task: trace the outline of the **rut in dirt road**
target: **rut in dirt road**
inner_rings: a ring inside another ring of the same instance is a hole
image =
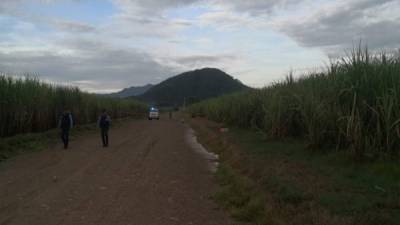
[[[110,129],[110,147],[102,149],[99,134],[89,134],[71,141],[69,150],[62,150],[61,145],[41,152],[22,155],[0,166],[0,225],[53,225],[58,224],[129,225],[181,225],[185,224],[212,225],[232,224],[228,216],[215,205],[209,197],[215,189],[212,175],[207,168],[207,162],[192,150],[184,138],[187,128],[175,120],[158,121],[136,121],[128,123],[119,128]]]

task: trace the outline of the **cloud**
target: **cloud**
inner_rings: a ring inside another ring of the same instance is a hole
[[[216,8],[199,16],[198,21],[199,25],[204,26],[213,27],[221,31],[246,28],[272,30],[282,33],[293,39],[301,46],[309,48],[323,48],[327,54],[342,52],[346,49],[357,43],[361,40],[372,49],[387,48],[395,48],[400,46],[400,16],[398,13],[400,9],[400,2],[396,0],[384,0],[378,1],[374,0],[332,1],[322,1],[318,2],[305,0],[258,0],[248,1],[234,0],[228,1],[218,0],[210,1]]]
[[[107,45],[103,43],[93,43],[89,41],[83,41],[78,40],[71,42],[65,46],[73,53],[69,54],[55,53],[51,51],[36,51],[32,52],[26,51],[16,51],[8,53],[0,53],[0,67],[5,72],[11,71],[14,73],[29,73],[40,74],[41,78],[55,82],[76,84],[86,90],[90,90],[97,86],[98,91],[102,87],[106,87],[110,89],[116,89],[135,84],[157,83],[161,81],[154,77],[166,78],[175,72],[172,68],[162,65],[157,62],[147,53],[138,51],[134,49],[124,49]],[[84,82],[82,81],[92,81],[92,83]],[[93,84],[99,84],[98,86]]]
[[[237,59],[237,57],[233,55],[229,55],[225,54],[226,55],[195,55],[176,57],[175,62],[187,68],[198,68],[210,66],[215,65],[219,65],[228,63]]]
[[[157,13],[170,9],[175,9],[180,7],[193,6],[200,6],[215,7],[220,9],[224,9],[228,11],[232,10],[240,12],[245,12],[256,15],[263,14],[267,14],[272,12],[277,9],[284,8],[288,7],[295,4],[300,4],[306,0],[253,0],[249,1],[237,0],[208,0],[204,1],[198,0],[113,0],[114,4],[124,11],[128,12],[132,12]]]
[[[358,0],[346,1],[342,0],[332,1],[319,1],[319,2],[304,0],[257,0],[249,1],[233,0],[229,1],[217,0],[213,0],[213,4],[217,6],[216,10],[210,11],[198,17],[199,25],[205,26],[214,27],[222,31],[235,29],[240,30],[244,28],[251,28],[257,30],[274,30],[284,34],[292,39],[302,47],[311,48],[322,48],[328,55],[333,54],[337,55],[361,41],[372,49],[393,48],[400,48],[400,14],[398,14],[400,7],[400,2],[396,0]]]
[[[180,30],[190,25],[188,21],[181,19],[169,19],[161,15],[154,16],[150,15],[146,16],[137,14],[132,11],[120,10],[114,13],[105,23],[94,25],[81,21],[73,21],[58,17],[25,13],[17,7],[24,3],[28,0],[5,0],[0,3],[0,15],[4,14],[3,9],[17,21],[7,42],[0,41],[0,72],[5,72],[21,74],[26,73],[38,74],[40,78],[48,81],[76,85],[86,90],[93,91],[101,91],[106,87],[110,90],[120,89],[132,85],[138,85],[150,83],[157,83],[171,75],[178,73],[178,69],[162,64],[139,44],[134,43],[151,38],[159,41],[172,37]],[[128,5],[133,4],[133,1],[119,1]],[[43,25],[47,27],[45,32],[40,32]],[[26,27],[22,31],[17,25]]]
[[[44,4],[56,3],[58,0],[11,0],[1,0],[0,3],[0,16],[1,14],[6,15],[17,15],[23,17],[25,13],[21,8],[21,5],[29,3]],[[78,2],[81,0],[68,0],[66,1]]]
[[[114,0],[115,4],[120,4],[129,7],[136,7],[147,8],[158,9],[173,8],[194,3],[200,1],[198,0]]]
[[[52,25],[59,30],[67,32],[78,33],[93,32],[97,29],[95,27],[88,24],[74,21],[70,21],[57,19],[57,20],[52,21]]]
[[[21,2],[23,2],[23,0],[2,0],[0,3],[0,13],[5,13],[11,10],[16,9]]]
[[[60,31],[74,33],[94,32],[97,29],[93,26],[88,24],[88,23],[69,20],[50,16],[41,14],[34,11],[30,11],[23,7],[26,4],[37,4],[37,7],[43,7],[49,4],[55,4],[58,0],[40,0],[36,1],[30,0],[2,0],[0,3],[0,16],[6,16],[11,17],[18,20],[19,24],[25,23],[26,24],[31,24],[32,26],[43,25],[48,25]],[[67,0],[67,1],[79,3],[82,0]]]
[[[209,26],[214,27],[218,30],[224,31],[225,30],[230,30],[239,29],[245,27],[256,27],[259,22],[253,18],[247,15],[235,13],[237,12],[222,10],[220,11],[214,11],[208,12],[198,17],[198,21],[200,26]]]
[[[159,13],[168,9],[175,8],[183,6],[187,6],[200,1],[198,0],[112,0],[115,6],[121,10],[125,14],[129,14],[152,15],[158,15]]]
[[[243,12],[247,13],[251,15],[257,15],[257,16],[261,15],[270,14],[277,10],[286,8],[292,5],[298,4],[302,4],[305,0],[253,0],[249,1],[237,0],[228,0],[230,1],[222,0],[215,0],[211,2],[221,7],[226,8],[233,10],[237,12]]]
[[[114,6],[107,16],[97,20],[96,8],[89,17],[81,9],[80,4],[87,0],[61,0],[79,2],[71,5],[77,9],[73,16],[68,14],[45,13],[56,8],[59,0],[0,0],[0,16],[9,20],[4,23],[4,34],[0,39],[0,71],[31,72],[41,74],[46,80],[75,84],[87,90],[99,90],[123,88],[127,86],[149,83],[156,83],[169,76],[188,70],[207,66],[218,67],[240,77],[246,82],[265,82],[272,76],[278,77],[282,71],[287,71],[290,63],[296,67],[309,66],[325,59],[320,49],[329,54],[340,52],[361,39],[372,48],[398,47],[400,38],[400,2],[396,0],[338,0],[334,1],[324,0],[253,0],[249,1],[233,0],[109,0]],[[39,7],[47,7],[49,3],[54,5],[45,9],[42,16],[27,7],[33,4]],[[95,16],[96,20],[87,19]]]
[[[133,14],[122,13],[113,17],[112,21],[110,23],[103,27],[103,30],[113,30],[112,36],[119,38],[125,38],[140,37],[144,38],[155,37],[155,38],[172,37],[178,33],[181,30],[191,25],[189,21],[182,20],[176,19],[168,19],[164,17],[160,16],[152,18],[150,17],[143,17],[137,16]]]
[[[278,29],[291,37],[301,45],[307,47],[319,47],[323,48],[329,52],[336,51],[343,51],[343,48],[347,48],[361,40],[373,49],[389,47],[387,48],[399,47],[400,33],[400,19],[399,15],[390,15],[390,10],[400,11],[400,2],[393,0],[384,0],[380,1],[370,0],[359,0],[355,1],[348,1],[320,8],[314,13],[307,17],[304,17],[296,21],[286,21],[278,25]]]

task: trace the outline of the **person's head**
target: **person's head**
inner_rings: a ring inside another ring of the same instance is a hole
[[[105,109],[103,109],[102,112],[102,114],[107,114],[107,110]]]

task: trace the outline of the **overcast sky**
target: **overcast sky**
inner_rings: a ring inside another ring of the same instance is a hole
[[[32,73],[47,81],[63,84],[76,85],[89,92],[111,92],[127,87],[159,82],[170,76],[189,70],[205,67],[216,67],[225,71],[249,86],[260,87],[283,78],[291,70],[300,72],[317,69],[329,61],[328,56],[338,56],[361,40],[371,48],[377,50],[398,48],[400,44],[400,0],[219,0],[10,0],[0,0],[0,72],[12,74]]]

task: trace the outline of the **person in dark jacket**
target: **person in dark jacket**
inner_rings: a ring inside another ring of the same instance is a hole
[[[61,130],[61,138],[63,142],[64,146],[64,150],[68,148],[69,140],[69,131],[72,127],[73,129],[73,120],[71,112],[67,109],[66,108],[60,117],[58,126]]]
[[[106,110],[104,109],[99,117],[98,121],[98,125],[101,130],[101,135],[103,146],[104,147],[108,147],[109,142],[108,137],[108,131],[110,127],[111,123],[111,119],[109,115],[108,115]]]

